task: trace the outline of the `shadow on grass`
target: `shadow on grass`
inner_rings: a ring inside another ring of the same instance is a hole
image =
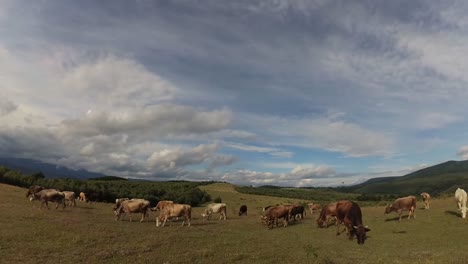
[[[408,232],[406,231],[392,231],[393,234],[405,234]]]
[[[388,218],[384,221],[386,222],[393,221],[397,221],[399,220],[399,216],[391,218]],[[402,222],[405,220],[412,220],[413,218],[408,219],[408,215],[404,216],[402,214]]]
[[[446,214],[454,216],[460,217],[460,214],[456,211],[446,210],[445,213]]]

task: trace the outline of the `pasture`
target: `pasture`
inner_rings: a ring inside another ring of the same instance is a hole
[[[132,223],[127,219],[115,222],[111,204],[97,203],[90,204],[79,202],[76,208],[56,209],[39,209],[40,202],[31,202],[25,197],[26,189],[0,184],[0,263],[177,263],[362,263],[468,263],[468,219],[461,219],[453,198],[433,199],[430,210],[423,210],[423,203],[418,201],[415,220],[404,219],[399,224],[397,214],[384,215],[384,206],[363,207],[363,221],[371,230],[365,245],[358,245],[355,240],[349,241],[344,233],[336,237],[336,226],[322,229],[317,228],[314,220],[318,215],[311,216],[308,211],[305,220],[293,222],[286,228],[280,227],[269,230],[260,223],[261,206],[272,204],[295,202],[299,200],[236,193],[231,185],[219,183],[200,187],[214,197],[220,196],[228,206],[228,221],[218,221],[215,214],[211,222],[203,222],[200,215],[204,207],[197,207],[192,210],[192,227],[180,227],[180,222],[174,222],[172,226],[156,227],[154,211],[143,223],[139,223],[139,215],[134,215]],[[248,216],[238,217],[237,212],[241,204],[248,205]]]

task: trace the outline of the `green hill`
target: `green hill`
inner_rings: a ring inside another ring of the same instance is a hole
[[[346,191],[371,194],[399,194],[401,195],[418,194],[422,192],[428,192],[432,195],[440,195],[448,193],[453,193],[457,187],[468,189],[468,161],[448,161],[443,163],[422,169],[406,175],[398,177],[388,177],[371,179],[363,183],[353,186],[345,188]]]

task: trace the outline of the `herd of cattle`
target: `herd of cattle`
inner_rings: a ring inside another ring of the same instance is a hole
[[[336,202],[330,203],[322,207],[320,204],[314,203],[306,204],[312,216],[315,212],[321,211],[316,221],[319,228],[328,227],[331,221],[334,220],[337,227],[337,235],[340,235],[340,224],[344,225],[348,238],[352,239],[356,236],[358,244],[363,244],[366,239],[366,232],[371,231],[368,227],[363,225],[361,208],[357,203],[348,200],[344,200]],[[185,204],[178,204],[172,201],[159,201],[155,207],[151,207],[149,201],[144,199],[138,199],[120,198],[115,201],[113,209],[117,221],[123,215],[128,216],[131,222],[133,213],[141,213],[140,223],[144,220],[149,211],[159,211],[156,221],[156,226],[164,226],[167,220],[183,218],[182,225],[191,225],[191,218],[192,206]],[[40,186],[31,186],[26,195],[31,200],[37,200],[41,201],[41,208],[45,205],[49,209],[48,202],[56,202],[56,210],[60,205],[64,208],[67,206],[76,206],[76,200],[89,202],[89,199],[82,191],[77,198],[74,192],[68,191],[60,191],[56,189],[46,189]],[[270,229],[278,225],[278,219],[283,219],[283,226],[287,227],[290,220],[303,219],[306,211],[304,205],[297,205],[287,204],[285,205],[268,206],[263,208],[263,212],[261,217],[262,221]],[[408,220],[412,216],[416,218],[416,196],[407,196],[395,200],[393,204],[388,204],[385,209],[385,215],[395,211],[399,216],[399,221],[401,221],[402,213],[408,211]],[[201,215],[204,220],[210,220],[213,214],[219,214],[219,220],[226,220],[227,216],[226,203],[213,203],[206,206],[203,213]],[[458,208],[461,212],[462,218],[466,218],[467,206],[467,193],[462,189],[458,188],[455,192],[455,198]],[[424,202],[424,208],[429,210],[431,196],[426,192],[422,192],[421,196]],[[242,205],[239,209],[239,216],[247,215],[247,205]]]

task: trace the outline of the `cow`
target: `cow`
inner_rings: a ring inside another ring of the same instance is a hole
[[[166,221],[170,218],[184,216],[184,220],[182,224],[183,227],[186,221],[187,221],[189,228],[191,224],[191,211],[192,207],[190,205],[184,204],[179,204],[173,203],[166,205],[162,210],[161,208],[161,213],[156,218],[156,225],[157,227],[165,225]]]
[[[302,221],[304,218],[305,213],[305,209],[303,205],[293,205],[291,209],[290,215],[289,217],[293,219],[295,222],[296,216],[300,215],[299,216]]]
[[[429,193],[425,192],[424,192],[420,194],[422,197],[424,203],[424,207],[425,209],[429,209],[430,207],[430,201],[431,197]]]
[[[278,226],[278,219],[280,218],[284,218],[283,225],[285,227],[287,227],[289,219],[289,216],[293,207],[290,205],[279,205],[281,206],[277,206],[271,207],[265,211],[265,216],[262,218],[266,221],[268,229],[274,228],[273,227],[276,222],[276,226]]]
[[[220,215],[220,216],[219,220],[223,219],[226,220],[226,204],[224,203],[213,203],[206,206],[204,213],[203,213],[200,215],[205,219],[209,221],[212,213],[219,213]]]
[[[119,207],[116,210],[114,207],[114,212],[116,217],[116,221],[120,219],[120,216],[124,213],[130,217],[130,222],[132,222],[131,212],[132,213],[142,213],[142,217],[139,222],[143,222],[144,219],[150,206],[150,202],[146,200],[142,199],[136,199],[134,200],[126,200],[121,202]]]
[[[414,196],[406,196],[408,197],[404,197],[396,199],[394,203],[390,205],[389,203],[385,209],[385,214],[388,214],[394,211],[395,212],[399,215],[399,222],[401,222],[402,214],[403,211],[409,211],[408,219],[411,219],[410,218],[413,213],[413,219],[417,218],[416,217],[415,208],[416,210],[416,197]]]
[[[175,203],[173,201],[165,200],[161,200],[163,201],[159,201],[155,207],[151,208],[152,211],[156,211],[164,209],[167,205]]]
[[[336,206],[337,226],[337,235],[340,235],[339,228],[340,223],[343,223],[347,232],[347,235],[350,240],[355,236],[357,237],[357,243],[361,245],[365,243],[366,237],[366,232],[369,232],[370,230],[367,226],[363,226],[362,219],[362,213],[360,208],[358,204],[354,202],[347,200],[337,202]]]
[[[241,205],[239,211],[239,216],[245,215],[246,217],[247,215],[247,206],[245,205]]]
[[[64,210],[65,206],[66,208],[65,199],[65,194],[55,189],[44,189],[36,193],[32,193],[29,197],[30,201],[32,201],[37,199],[41,201],[41,207],[39,208],[43,209],[42,208],[45,203],[47,207],[47,209],[50,209],[48,205],[48,201],[57,203],[56,204],[56,210],[61,204]]]
[[[326,226],[327,228],[328,226],[329,221],[331,218],[335,218],[336,220],[336,209],[337,203],[335,202],[331,203],[329,203],[329,204],[323,207],[318,218],[316,219],[317,225],[317,226],[321,228]]]
[[[38,192],[46,188],[44,188],[44,187],[36,185],[32,185],[34,186],[30,186],[27,193],[26,192],[26,197],[28,198],[33,194]]]
[[[462,213],[462,218],[466,218],[467,206],[466,207],[467,201],[467,194],[464,189],[457,188],[457,189],[455,192],[455,199],[457,203],[458,208]]]
[[[67,206],[71,206],[76,207],[76,203],[75,194],[73,191],[63,191],[63,192],[65,196],[65,201],[67,204]]]
[[[321,205],[316,203],[309,203],[308,204],[307,203],[309,210],[311,214],[312,216],[316,210],[317,211],[321,210]]]
[[[262,210],[264,212],[268,210],[270,208],[275,206],[269,205],[269,206],[263,207]]]
[[[78,199],[79,197],[79,201],[83,201],[87,202],[87,198],[85,193],[84,192],[80,192]]]

